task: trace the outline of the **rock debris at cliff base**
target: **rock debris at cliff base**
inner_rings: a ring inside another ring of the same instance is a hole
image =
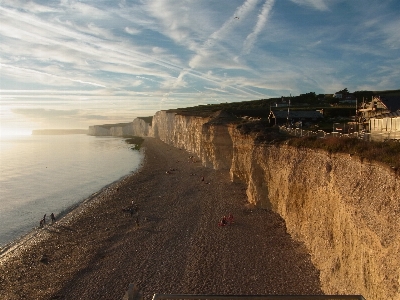
[[[137,173],[108,188],[58,222],[41,230],[37,235],[1,257],[0,264],[0,299],[121,299],[130,283],[135,283],[142,289],[145,299],[151,299],[154,293],[207,294],[321,294],[318,271],[314,267],[303,245],[292,240],[286,232],[284,221],[274,212],[247,207],[245,185],[229,182],[228,171],[217,171],[203,167],[185,151],[171,147],[156,139],[146,138],[144,145],[146,158],[143,168]],[[218,227],[219,218],[230,213],[234,215],[234,224]],[[137,209],[132,215],[126,210],[133,202]],[[138,215],[140,224],[135,223]]]

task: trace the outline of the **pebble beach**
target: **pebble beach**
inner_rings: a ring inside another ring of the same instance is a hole
[[[145,152],[145,160],[139,171],[100,191],[53,224],[49,223],[18,241],[0,255],[0,299],[122,299],[130,283],[137,285],[142,292],[144,299],[152,299],[154,293],[164,294],[283,295],[322,294],[318,271],[313,265],[304,245],[294,240],[287,234],[284,220],[277,214],[271,211],[253,207],[247,203],[245,184],[230,182],[228,169],[221,171],[203,167],[196,157],[182,149],[175,148],[153,138],[145,138],[141,151]],[[218,226],[219,219],[228,214],[233,214],[234,222],[224,226]]]

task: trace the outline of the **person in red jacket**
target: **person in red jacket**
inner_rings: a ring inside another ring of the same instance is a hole
[[[223,216],[221,220],[218,225],[220,226],[224,226],[228,224],[228,222],[226,216]]]

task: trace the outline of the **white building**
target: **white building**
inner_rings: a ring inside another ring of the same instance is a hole
[[[400,110],[397,110],[397,111],[380,115],[369,119],[369,128],[371,133],[381,133],[400,132]]]

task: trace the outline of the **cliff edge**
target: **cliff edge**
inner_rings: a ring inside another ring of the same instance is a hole
[[[331,155],[326,151],[291,147],[282,143],[278,145],[264,141],[260,133],[247,131],[236,123],[230,121],[228,116],[220,113],[203,116],[192,116],[170,111],[160,111],[155,114],[150,130],[136,131],[137,135],[157,137],[171,146],[185,149],[201,158],[203,165],[215,169],[226,169],[230,171],[231,180],[244,182],[247,186],[248,201],[256,205],[279,213],[286,222],[287,229],[293,238],[305,244],[312,258],[313,263],[320,271],[321,286],[326,294],[362,294],[367,300],[400,299],[400,219],[400,187],[398,176],[388,167],[379,164],[364,161],[358,157],[342,154]]]

